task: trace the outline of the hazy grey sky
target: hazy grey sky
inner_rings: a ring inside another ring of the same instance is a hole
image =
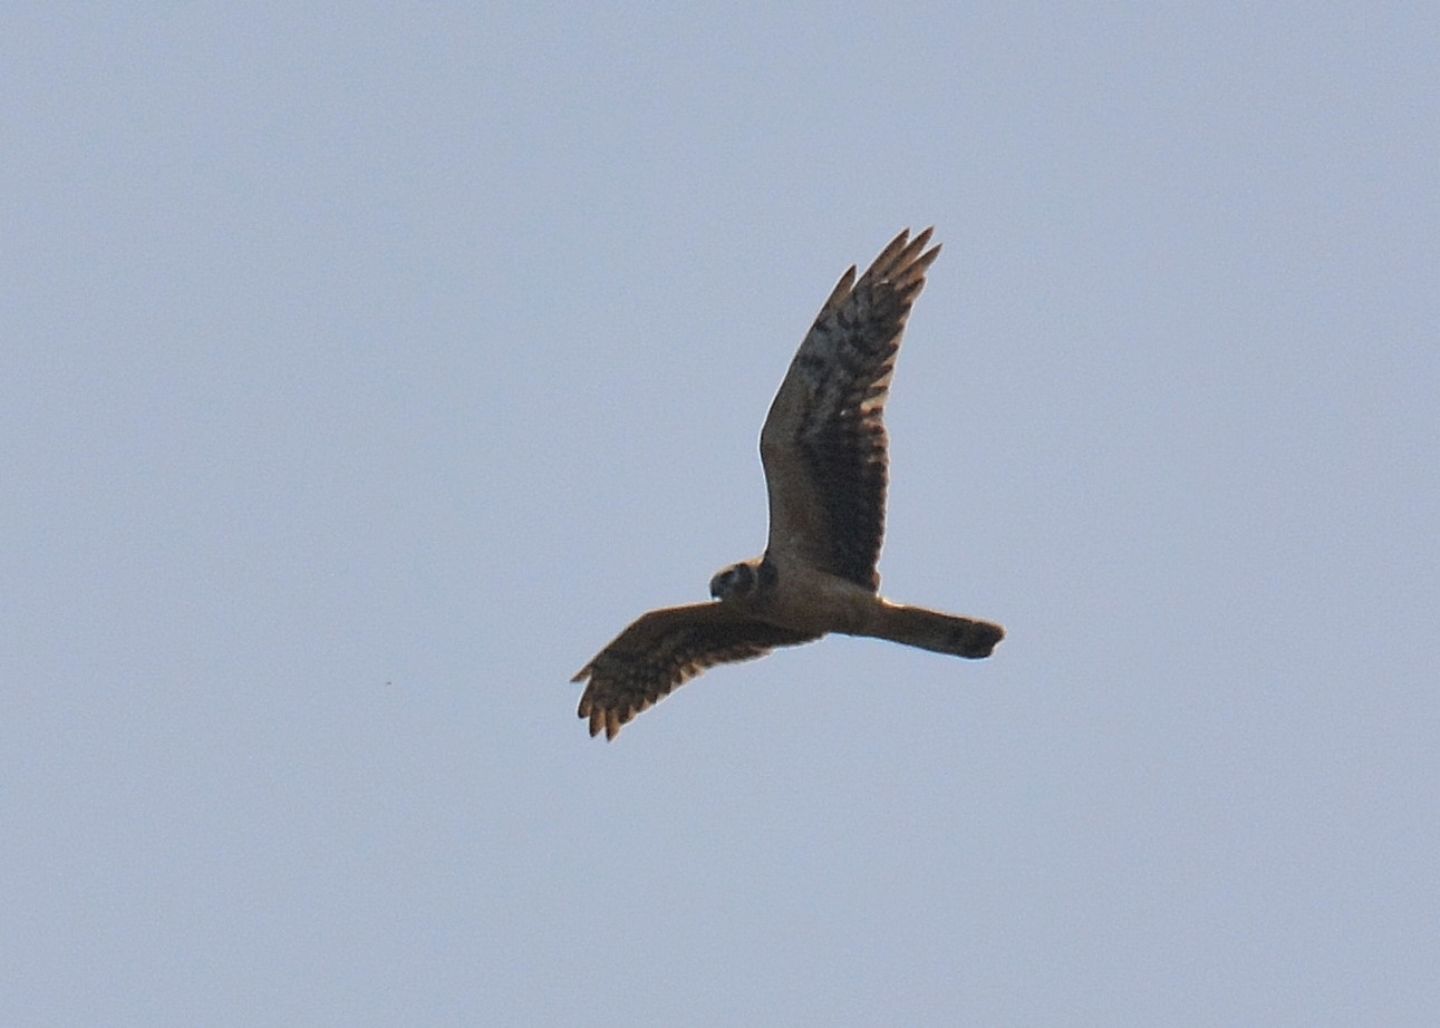
[[[460,5],[8,5],[1,19],[0,372],[0,1022],[7,1024],[955,1024],[1420,1024],[1440,1009],[1440,470],[1440,14],[1429,4],[966,5],[585,7]],[[895,598],[1003,621],[1010,638],[982,664],[844,637],[705,675],[605,744],[587,738],[569,676],[645,608],[703,598],[712,572],[764,545],[758,429],[795,346],[842,269],[869,260],[900,227],[934,224],[945,248],[911,321],[890,404],[893,479],[882,589]]]

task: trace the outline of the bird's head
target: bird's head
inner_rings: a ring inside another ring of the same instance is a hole
[[[754,561],[747,561],[732,565],[718,572],[710,581],[710,594],[712,598],[724,601],[741,600],[747,599],[755,593],[759,580]]]

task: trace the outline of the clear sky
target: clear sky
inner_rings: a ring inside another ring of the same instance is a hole
[[[780,5],[287,5],[7,5],[0,19],[0,483],[0,1022],[7,1024],[1206,1024],[1433,1024],[1440,962],[1440,15],[1428,4]],[[715,569],[761,550],[766,524],[757,432],[794,348],[839,274],[907,227],[931,225],[945,246],[911,321],[890,401],[892,480],[882,588],[891,598],[1001,620],[1010,636],[985,663],[842,637],[705,674],[608,744],[587,737],[569,676],[644,609],[703,599]]]

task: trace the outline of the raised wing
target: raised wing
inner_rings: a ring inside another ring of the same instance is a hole
[[[939,246],[925,250],[933,229],[927,229],[910,241],[908,228],[890,243],[857,282],[853,265],[842,277],[804,339],[771,406],[761,437],[761,454],[767,480],[770,514],[768,552],[778,561],[796,560],[846,579],[874,592],[880,586],[877,565],[883,536],[888,462],[883,410],[900,340],[913,302],[923,288],[926,271],[939,253]]]
[[[623,725],[703,670],[718,663],[741,661],[763,656],[776,647],[811,642],[819,636],[781,628],[747,617],[720,601],[650,611],[631,624],[573,678],[573,682],[589,681],[578,708],[578,716],[588,718],[591,737],[604,730],[608,739],[614,739]]]

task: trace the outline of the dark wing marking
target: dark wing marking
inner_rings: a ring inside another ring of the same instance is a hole
[[[782,628],[752,619],[719,602],[651,610],[631,624],[573,678],[573,682],[589,681],[578,708],[579,717],[588,718],[591,737],[604,730],[608,739],[614,739],[623,725],[706,668],[719,663],[741,661],[763,656],[775,647],[810,642],[819,636]]]
[[[933,230],[927,229],[912,239],[902,230],[858,280],[853,266],[842,276],[801,345],[771,407],[761,435],[761,455],[767,479],[770,509],[769,553],[780,560],[797,560],[876,591],[880,580],[876,569],[883,537],[887,478],[887,439],[882,416],[898,348],[912,304],[924,286],[925,274],[941,248],[925,249]]]

